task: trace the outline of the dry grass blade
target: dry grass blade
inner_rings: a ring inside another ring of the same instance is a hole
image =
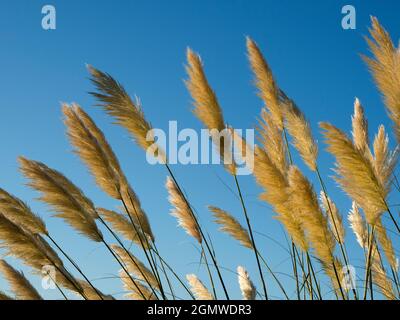
[[[21,172],[31,181],[27,184],[41,193],[40,200],[48,204],[57,212],[56,216],[61,218],[83,235],[94,241],[98,242],[102,241],[102,236],[97,227],[94,219],[98,217],[93,204],[83,193],[80,189],[75,186],[72,182],[59,172],[48,167],[42,163],[19,157]]]
[[[284,117],[280,102],[280,91],[278,86],[275,81],[271,70],[264,58],[260,50],[257,45],[253,40],[248,37],[246,43],[247,41],[247,48],[248,56],[255,78],[255,83],[259,91],[259,95],[263,101],[266,107],[269,111],[273,120],[274,124],[282,131],[284,124]]]
[[[169,200],[174,209],[171,210],[171,214],[178,219],[179,226],[181,226],[187,233],[193,237],[200,243],[202,242],[201,232],[200,232],[198,223],[182,194],[174,182],[170,177],[167,177],[166,187],[168,191],[169,195]]]
[[[368,248],[368,240],[367,227],[365,222],[362,216],[356,203],[354,201],[352,204],[352,208],[349,213],[348,216],[348,220],[350,224],[350,226],[356,236],[357,241],[361,247],[361,248],[366,249]]]
[[[36,234],[42,234],[47,235],[48,233],[46,226],[43,220],[32,212],[28,205],[21,200],[2,189],[0,189],[0,212],[8,219],[32,233]]]
[[[292,143],[299,153],[301,157],[308,167],[313,171],[317,171],[317,165],[318,147],[315,141],[309,124],[304,115],[298,107],[290,100],[286,100],[284,105],[286,125],[285,127],[288,131],[292,139]]]
[[[366,215],[368,223],[373,224],[387,208],[384,199],[385,195],[384,188],[377,177],[373,168],[369,160],[365,158],[363,154],[357,149],[349,138],[339,129],[328,123],[321,123],[320,126],[325,130],[324,135],[328,146],[327,150],[336,158],[336,170],[337,175],[336,179],[342,188],[356,203],[362,207]]]
[[[96,208],[97,212],[101,215],[103,219],[111,224],[112,228],[122,235],[126,239],[133,242],[141,247],[143,245],[148,250],[148,243],[145,239],[145,235],[140,231],[140,227],[138,226],[134,228],[128,218],[124,215],[120,213],[114,211],[101,208]]]
[[[248,232],[236,219],[227,212],[217,207],[209,206],[209,210],[213,212],[214,217],[216,218],[215,222],[221,226],[219,230],[228,234],[240,242],[243,246],[248,248],[253,249],[252,243]]]
[[[338,243],[343,244],[344,244],[345,236],[345,231],[342,219],[342,217],[337,207],[333,201],[321,191],[320,196],[320,201],[327,217],[328,217],[329,224],[332,231]]]
[[[123,283],[124,288],[127,293],[125,294],[125,298],[126,297],[133,300],[157,300],[156,296],[149,290],[147,286],[141,284],[140,281],[135,281],[136,285],[132,282],[131,278],[126,275],[124,271],[120,271],[120,278]]]
[[[400,141],[400,51],[394,46],[390,36],[385,29],[381,26],[376,18],[372,16],[371,20],[372,26],[369,30],[370,34],[370,38],[366,38],[368,44],[373,56],[372,58],[367,57],[363,57],[368,65],[371,72],[378,87],[384,98],[385,105],[390,117],[393,121],[395,131],[398,141]]]
[[[0,271],[9,283],[14,294],[17,300],[42,300],[42,298],[37,291],[27,279],[22,272],[19,272],[16,270],[4,260],[0,260]]]
[[[128,213],[137,224],[141,226],[146,233],[154,239],[148,219],[141,206],[137,196],[129,185],[117,159],[112,149],[106,140],[104,135],[89,116],[77,105],[68,106],[64,104],[63,111],[65,118],[65,123],[68,129],[68,134],[71,144],[75,147],[75,151],[88,167],[91,173],[95,178],[97,184],[108,194],[114,198],[122,201],[131,209]]]
[[[238,280],[240,288],[243,298],[243,300],[255,300],[256,296],[256,289],[253,283],[250,278],[248,273],[243,266],[238,266],[237,270],[238,276]]]
[[[224,121],[222,111],[215,94],[209,84],[205,75],[200,57],[189,48],[187,51],[187,58],[188,64],[185,68],[189,78],[185,83],[193,99],[193,103],[195,107],[193,111],[197,118],[203,123],[205,127],[209,129],[211,137],[223,161],[226,168],[231,174],[235,174],[235,166],[233,162],[233,156],[231,152],[231,138],[229,130],[226,130],[226,125]]]
[[[149,285],[153,288],[158,288],[159,286],[158,282],[156,278],[152,272],[137,258],[131,254],[128,255],[127,251],[120,247],[113,244],[112,248],[122,261],[126,267],[129,273],[139,280],[144,282]]]
[[[260,141],[264,151],[268,154],[274,165],[280,170],[281,174],[285,175],[288,169],[288,165],[286,144],[284,143],[283,138],[282,132],[274,123],[269,112],[264,108],[263,108],[261,112],[261,118],[258,122],[257,131],[260,137]]]
[[[192,292],[196,298],[196,300],[215,300],[214,296],[212,295],[204,285],[197,277],[197,276],[193,274],[190,274],[186,276]]]

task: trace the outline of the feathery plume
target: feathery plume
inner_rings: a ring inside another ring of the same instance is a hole
[[[21,260],[26,265],[34,269],[37,273],[41,274],[43,271],[43,267],[52,266],[56,266],[56,279],[52,279],[70,290],[77,292],[81,292],[81,288],[73,276],[68,273],[65,269],[61,260],[57,254],[43,238],[39,235],[33,235],[6,218],[0,214],[0,249],[5,249],[8,256],[12,256]]]
[[[191,288],[191,290],[197,300],[216,300],[213,296],[204,285],[197,277],[197,276],[193,274],[190,274],[186,276],[186,277]]]
[[[368,122],[365,116],[364,110],[358,98],[355,98],[354,107],[354,113],[352,117],[352,135],[355,147],[363,153],[366,153],[369,148],[368,124]]]
[[[399,148],[397,147],[392,153],[389,149],[389,140],[383,125],[381,125],[376,136],[375,136],[373,144],[374,156],[372,161],[376,176],[379,180],[384,189],[384,196],[386,197],[390,192],[392,184],[391,178],[396,165],[397,165],[399,153]]]
[[[167,177],[166,187],[168,191],[169,195],[169,200],[173,208],[171,214],[178,219],[179,226],[181,226],[187,233],[193,237],[200,243],[202,242],[202,238],[197,221],[188,205],[180,191],[177,187],[174,181],[169,177]]]
[[[278,168],[281,174],[285,175],[287,171],[288,167],[287,154],[286,145],[283,140],[282,132],[274,123],[269,112],[264,107],[261,112],[261,117],[258,121],[257,131],[260,137],[259,139],[261,143],[263,149],[268,155],[272,161],[274,165]]]
[[[55,216],[64,219],[68,224],[74,228],[81,234],[96,242],[102,241],[102,235],[100,231],[97,227],[94,219],[98,217],[96,211],[92,202],[84,195],[82,191],[63,175],[59,172],[48,167],[44,164],[36,161],[29,160],[19,156],[20,168],[22,172],[30,181],[28,185],[42,194],[40,200],[50,205],[57,213]]]
[[[266,191],[261,195],[261,199],[272,205],[275,211],[278,215],[276,219],[282,223],[295,244],[301,248],[305,253],[308,249],[308,242],[306,239],[304,231],[298,218],[289,203],[288,183],[286,178],[274,164],[266,152],[260,148],[256,146],[255,150],[254,173],[253,173],[257,183]]]
[[[126,267],[129,273],[133,275],[138,279],[144,282],[149,284],[152,288],[158,288],[159,286],[158,282],[154,275],[140,260],[129,253],[129,254],[122,248],[116,245],[112,245],[112,248],[114,251],[122,261]]]
[[[47,235],[48,233],[46,226],[43,220],[32,212],[28,205],[21,200],[4,190],[0,188],[0,211],[6,218],[25,229],[34,234],[40,234]]]
[[[240,242],[243,246],[248,248],[253,249],[252,243],[247,230],[232,216],[227,212],[217,207],[209,206],[208,208],[213,214],[216,219],[215,222],[221,226],[220,231],[224,232],[228,234]]]
[[[299,153],[301,157],[307,166],[313,171],[317,171],[317,164],[318,148],[316,143],[312,134],[311,128],[303,113],[301,111],[293,102],[287,98],[284,105],[286,125],[285,127],[288,131],[292,139],[292,143]]]
[[[87,166],[94,177],[98,185],[108,194],[115,199],[123,201],[129,209],[129,213],[135,223],[143,228],[144,232],[154,239],[148,219],[141,206],[138,198],[131,187],[130,187],[117,159],[113,151],[102,132],[88,115],[78,105],[74,104],[71,106],[64,104],[63,109],[63,113],[65,118],[64,122],[67,127],[70,142],[75,147],[75,151]]]
[[[96,208],[97,211],[105,221],[109,222],[112,226],[112,228],[118,232],[126,239],[133,242],[139,246],[144,246],[146,250],[149,248],[148,244],[145,239],[145,235],[140,231],[140,227],[138,226],[134,228],[128,218],[124,215],[114,211],[101,208]]]
[[[27,279],[22,272],[19,272],[16,270],[4,260],[0,260],[0,271],[8,281],[14,293],[17,300],[42,300],[42,298],[37,291]]]
[[[389,300],[395,300],[397,299],[393,289],[392,282],[388,278],[384,269],[383,268],[381,259],[376,245],[373,245],[372,250],[372,256],[371,269],[373,274],[372,277],[374,283],[378,288],[383,295]]]
[[[372,26],[369,30],[370,34],[370,38],[365,37],[373,57],[371,58],[364,56],[363,58],[367,64],[378,88],[383,96],[385,105],[390,117],[393,122],[397,140],[400,141],[400,66],[400,53],[399,49],[395,47],[388,33],[379,23],[378,19],[374,17],[371,17],[371,22]]]
[[[367,249],[368,247],[368,240],[367,227],[365,222],[362,216],[356,203],[353,201],[352,205],[352,209],[349,212],[348,216],[348,220],[350,224],[350,226],[356,236],[357,241],[359,244],[363,249]]]
[[[125,296],[130,299],[135,300],[157,300],[156,297],[153,292],[149,290],[147,286],[141,284],[138,280],[136,283],[135,281],[136,285],[132,282],[131,278],[127,276],[125,272],[122,269],[119,274],[121,279],[123,283],[124,289],[129,293],[125,294]]]
[[[192,97],[194,106],[195,107],[193,111],[196,116],[210,131],[211,138],[218,151],[225,166],[229,173],[235,174],[235,166],[233,162],[233,156],[231,152],[231,139],[229,130],[226,130],[226,125],[224,121],[222,111],[216,96],[209,84],[205,75],[200,57],[190,49],[188,47],[187,54],[187,59],[188,63],[186,69],[189,79],[185,81],[187,87]]]
[[[376,224],[375,226],[376,228],[377,238],[379,242],[392,269],[396,271],[398,267],[397,266],[397,259],[394,251],[393,244],[387,233],[386,228],[382,223],[382,219],[378,219]]]
[[[345,231],[342,219],[342,217],[337,207],[333,201],[322,191],[320,193],[320,201],[328,219],[330,227],[338,243],[343,244],[344,244],[345,235]]]
[[[242,292],[243,300],[255,300],[256,296],[256,289],[253,283],[250,278],[248,273],[243,266],[238,266],[237,270],[238,276],[238,280],[241,292]]]
[[[337,175],[335,178],[342,188],[356,203],[362,207],[366,215],[367,223],[374,224],[381,214],[386,210],[386,206],[384,198],[385,193],[384,188],[377,177],[371,163],[364,156],[354,145],[350,139],[339,129],[328,123],[321,123],[320,126],[325,130],[324,135],[328,146],[327,150],[336,158],[336,170]]]
[[[92,77],[91,80],[99,92],[90,92],[99,102],[99,104],[108,114],[116,119],[116,123],[125,128],[131,135],[139,146],[143,148],[145,151],[151,148],[161,161],[165,161],[165,153],[155,142],[151,124],[145,119],[142,108],[138,102],[133,102],[131,98],[125,90],[124,87],[108,74],[96,69],[92,66],[88,66],[88,69]]]
[[[339,274],[338,268],[339,268],[338,262],[333,255],[335,248],[335,243],[334,236],[328,226],[328,221],[322,212],[316,195],[311,184],[303,175],[297,167],[291,166],[288,176],[289,181],[290,203],[293,209],[299,211],[299,218],[303,226],[307,233],[307,236],[314,250],[316,255],[322,263],[325,271],[330,278],[333,284],[336,289],[340,287],[336,274]]]
[[[266,107],[269,111],[275,125],[281,130],[283,129],[284,121],[283,111],[281,107],[279,96],[280,96],[280,90],[274,79],[274,77],[270,68],[257,45],[253,40],[248,37],[246,40],[248,56],[255,79],[255,84],[259,91],[259,95],[263,101]]]
[[[79,284],[82,288],[84,294],[87,298],[89,300],[116,300],[110,295],[108,295],[103,293],[96,288],[96,290],[94,290],[92,286],[87,283],[86,281],[78,280],[77,280]],[[101,299],[100,297],[101,295]]]
[[[4,292],[0,291],[0,301],[2,301],[15,300],[4,293]]]

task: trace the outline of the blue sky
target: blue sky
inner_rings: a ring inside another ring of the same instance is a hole
[[[61,221],[51,217],[51,211],[35,200],[37,194],[24,185],[25,181],[19,172],[16,159],[20,155],[42,161],[64,173],[81,188],[97,205],[112,209],[119,205],[97,188],[81,161],[72,153],[65,134],[60,107],[60,102],[76,102],[82,105],[105,133],[149,216],[158,241],[159,249],[181,274],[197,273],[206,281],[204,270],[198,267],[199,254],[194,248],[194,242],[181,230],[177,228],[175,219],[168,214],[170,208],[164,186],[166,175],[164,167],[147,165],[144,153],[131,140],[126,131],[112,124],[112,120],[94,106],[94,100],[87,92],[93,90],[84,64],[88,63],[111,74],[123,84],[130,94],[139,96],[146,116],[154,127],[166,129],[170,120],[177,120],[179,128],[193,128],[198,130],[202,127],[192,114],[190,98],[184,85],[185,50],[189,46],[201,55],[209,81],[217,93],[227,122],[237,128],[252,128],[263,104],[256,96],[245,52],[245,36],[250,36],[259,44],[271,66],[281,87],[295,100],[307,116],[318,139],[318,122],[328,120],[348,132],[354,97],[358,96],[365,107],[372,133],[381,123],[390,126],[379,95],[359,54],[368,52],[362,36],[366,35],[370,15],[376,15],[397,42],[400,35],[399,2],[395,1],[251,1],[234,0],[230,1],[51,1],[1,1],[0,8],[0,89],[0,132],[2,153],[0,159],[0,186],[29,202],[33,209],[45,218],[51,233],[79,263],[101,289],[121,297],[121,286],[117,280],[102,278],[115,275],[118,268],[104,248],[79,236]],[[248,268],[255,282],[259,284],[253,255],[216,230],[206,206],[212,204],[228,210],[243,222],[238,200],[226,186],[234,187],[232,178],[219,166],[176,166],[172,167],[201,216],[201,220],[212,235],[220,261],[227,268],[233,270],[240,264]],[[267,235],[285,246],[285,240],[280,225],[272,219],[273,213],[267,205],[257,200],[260,191],[251,177],[242,177],[241,181],[249,211],[257,231]],[[272,267],[284,273],[290,271],[287,255],[279,245],[258,233],[259,246]],[[41,7],[46,4],[55,5],[57,12],[57,30],[46,31],[41,28]],[[343,30],[341,26],[341,7],[346,4],[354,4],[357,14],[357,30]],[[329,191],[344,215],[349,210],[349,201],[333,183],[329,183]],[[325,176],[332,174],[333,159],[325,152],[321,141],[320,165]],[[361,253],[349,231],[348,242],[356,265],[360,264]],[[226,270],[225,274],[234,297],[240,297],[235,275]],[[271,282],[271,295],[280,296],[279,292]],[[43,296],[54,298],[58,293],[46,291]],[[297,158],[297,163],[315,180]],[[41,282],[38,278],[33,278],[36,285]],[[8,260],[19,266],[12,258]]]

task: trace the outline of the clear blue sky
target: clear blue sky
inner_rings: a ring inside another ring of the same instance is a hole
[[[63,172],[82,189],[97,205],[113,209],[118,204],[98,189],[84,166],[71,151],[62,122],[60,102],[76,102],[82,105],[104,131],[148,214],[159,243],[159,248],[181,274],[198,273],[206,281],[203,269],[198,272],[198,254],[194,248],[194,242],[181,230],[177,228],[175,219],[168,214],[170,208],[164,186],[166,175],[164,168],[147,165],[143,151],[133,144],[125,130],[111,124],[111,119],[94,106],[94,100],[86,93],[92,89],[84,63],[91,64],[111,74],[121,82],[131,94],[140,96],[147,117],[156,128],[167,128],[168,120],[177,120],[180,128],[202,128],[190,111],[191,103],[183,82],[184,77],[185,51],[188,46],[200,53],[210,82],[219,97],[227,122],[237,128],[252,128],[263,104],[256,96],[245,52],[245,36],[249,35],[258,42],[271,66],[281,87],[294,99],[307,115],[318,138],[318,122],[328,120],[348,132],[354,97],[358,96],[365,106],[371,129],[374,133],[380,123],[390,126],[379,96],[359,55],[368,52],[362,35],[366,35],[370,15],[377,16],[396,41],[400,35],[400,1],[246,1],[242,0],[220,1],[52,1],[0,1],[0,145],[0,186],[29,202],[33,209],[45,218],[51,233],[79,263],[101,289],[121,297],[121,287],[119,281],[99,278],[115,275],[118,267],[100,245],[83,239],[61,221],[51,217],[46,207],[34,200],[37,194],[24,186],[25,181],[18,171],[16,159],[19,155],[42,161]],[[221,181],[233,188],[233,179],[218,166],[174,166],[174,170],[195,206],[201,213],[201,220],[212,235],[220,261],[227,268],[233,270],[240,264],[245,265],[260,289],[253,255],[228,237],[217,232],[205,207],[210,204],[226,209],[243,221],[238,200]],[[271,218],[273,214],[267,205],[257,200],[260,191],[250,176],[241,179],[250,213],[257,230],[286,245],[280,225]],[[287,255],[280,246],[263,236],[258,235],[259,246],[273,268],[282,272],[290,271]],[[44,4],[55,5],[57,12],[57,30],[45,32],[41,27],[41,9]],[[357,30],[341,29],[341,7],[350,3],[357,9]],[[344,214],[348,211],[350,201],[331,182],[328,189]],[[331,174],[332,158],[324,152],[322,143],[320,161],[324,175]],[[360,264],[361,253],[349,231],[349,242],[355,265]],[[235,275],[226,270],[229,286],[235,297],[240,297]],[[47,297],[57,297],[57,292],[42,292]],[[279,296],[279,292],[271,282],[272,295]]]

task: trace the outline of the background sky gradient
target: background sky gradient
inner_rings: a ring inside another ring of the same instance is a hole
[[[367,34],[370,15],[377,16],[396,42],[400,35],[400,1],[288,1],[246,1],[242,0],[220,1],[76,1],[3,0],[0,4],[0,135],[1,139],[0,186],[26,201],[46,220],[50,232],[81,266],[99,288],[121,299],[122,295],[121,283],[113,278],[119,268],[102,246],[84,239],[60,220],[52,217],[47,207],[34,200],[39,195],[23,185],[26,181],[19,172],[16,159],[20,155],[43,162],[61,171],[80,187],[99,206],[115,209],[118,204],[98,188],[82,163],[72,152],[66,137],[61,114],[60,102],[77,102],[91,115],[107,137],[150,219],[161,252],[180,274],[197,273],[207,283],[203,268],[199,268],[199,254],[195,244],[177,225],[176,220],[168,214],[170,207],[164,185],[167,174],[164,167],[147,165],[144,152],[133,143],[125,130],[112,124],[112,120],[94,105],[94,100],[87,92],[93,90],[84,64],[88,63],[111,74],[122,83],[130,94],[140,97],[146,117],[157,128],[167,129],[169,120],[177,120],[179,128],[201,129],[201,125],[191,112],[191,100],[183,82],[186,77],[184,69],[186,47],[191,47],[201,55],[209,81],[217,94],[227,122],[237,128],[253,128],[263,103],[256,96],[245,50],[245,38],[248,34],[259,44],[272,68],[279,84],[297,103],[308,117],[320,145],[319,163],[324,176],[332,175],[333,159],[324,150],[318,127],[318,121],[328,121],[349,132],[354,98],[359,97],[367,112],[371,133],[375,133],[379,124],[390,126],[379,95],[359,54],[368,52],[363,36]],[[227,210],[243,222],[239,201],[229,188],[234,188],[233,179],[219,166],[189,166],[175,165],[173,169],[200,215],[202,221],[212,236],[233,296],[240,297],[234,271],[239,264],[245,266],[260,289],[253,253],[241,247],[227,236],[218,232],[205,206],[212,204]],[[251,176],[240,178],[261,251],[286,284],[293,283],[284,273],[291,271],[282,227],[272,219],[273,213],[267,204],[258,201],[259,190]],[[41,7],[46,4],[55,5],[57,12],[57,30],[47,32],[41,28]],[[353,4],[357,11],[357,30],[343,30],[341,26],[341,7],[346,4]],[[348,214],[350,200],[330,181],[328,190],[344,216]],[[362,252],[355,243],[354,236],[348,232],[348,244],[352,265],[362,265]],[[281,293],[268,277],[272,297],[282,297]],[[45,297],[58,298],[58,291],[42,291]],[[313,176],[296,157],[295,162],[316,182]],[[14,259],[7,259],[15,266],[21,267]],[[39,277],[32,277],[35,284],[40,285]],[[6,284],[0,279],[0,289]]]

